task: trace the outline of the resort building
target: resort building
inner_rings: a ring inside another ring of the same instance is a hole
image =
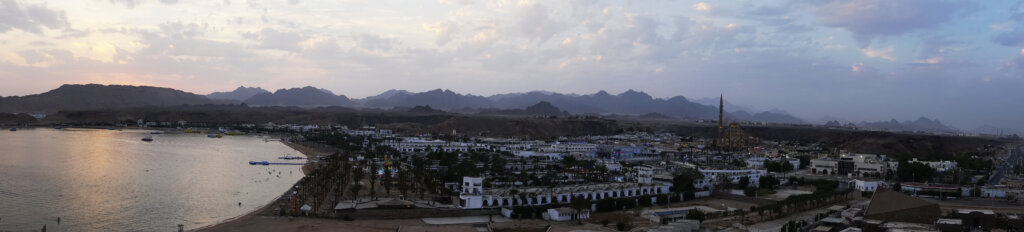
[[[813,174],[830,175],[848,175],[854,177],[880,177],[886,172],[887,168],[886,163],[883,162],[879,156],[872,154],[862,154],[853,153],[841,156],[840,158],[821,158],[811,160],[810,168]]]
[[[694,185],[696,189],[709,190],[713,188],[716,181],[720,178],[726,178],[726,180],[733,184],[739,183],[740,180],[744,177],[748,177],[750,186],[759,186],[759,179],[768,173],[764,170],[749,169],[729,170],[721,170],[699,169],[699,172],[703,173],[704,178],[700,180],[695,181]]]
[[[916,158],[913,159],[906,162],[911,163],[918,163],[923,164],[939,172],[944,172],[958,167],[958,163],[954,161],[920,161]],[[889,166],[894,170],[898,170],[899,162],[888,162]]]
[[[590,210],[577,210],[572,208],[564,207],[554,208],[549,209],[544,213],[545,219],[553,221],[563,221],[578,220],[589,219],[590,214]]]
[[[463,186],[471,186],[470,190],[463,189],[460,193],[458,207],[465,209],[496,208],[520,206],[532,206],[554,204],[568,204],[576,197],[594,201],[609,198],[621,198],[663,194],[669,193],[670,183],[655,182],[650,184],[630,183],[609,183],[578,185],[569,185],[554,187],[517,187],[485,188],[481,187],[484,179],[479,177],[464,177]],[[475,187],[479,183],[480,188]]]
[[[879,186],[879,182],[877,181],[870,181],[857,179],[852,181],[850,182],[852,182],[851,186],[855,189],[856,189],[860,191],[873,192],[877,190]]]

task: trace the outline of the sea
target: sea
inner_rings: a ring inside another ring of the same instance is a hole
[[[150,130],[67,129],[35,128],[14,131],[0,130],[0,231],[41,231],[44,225],[48,231],[177,231],[179,223],[186,230],[201,228],[244,215],[261,207],[285,193],[295,191],[292,186],[303,176],[300,165],[250,165],[248,161],[263,161],[296,163],[304,160],[278,160],[283,155],[303,156],[298,152],[278,141],[267,141],[256,136],[225,136],[221,138],[209,138],[204,134],[169,133],[151,134]],[[152,136],[153,142],[141,141],[145,136]]]

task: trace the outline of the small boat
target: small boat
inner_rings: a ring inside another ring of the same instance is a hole
[[[249,161],[249,164],[252,165],[269,165],[269,162],[267,161]]]
[[[147,142],[152,142],[153,140],[154,139],[150,136],[145,136],[147,137],[144,137],[140,140]]]
[[[150,134],[162,134],[162,132],[160,131],[154,131],[150,132]]]
[[[207,134],[207,137],[210,138],[219,138],[223,137],[223,135],[219,134]]]
[[[109,130],[115,130],[115,128],[111,127],[106,128]]]
[[[14,131],[18,131],[16,130],[18,129],[13,127],[8,130],[13,132]]]

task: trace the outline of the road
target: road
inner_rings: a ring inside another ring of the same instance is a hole
[[[1004,176],[1008,172],[1012,172],[1013,166],[1017,163],[1020,158],[1021,154],[1021,145],[1009,151],[1010,153],[1005,162],[999,166],[990,178],[988,185],[998,185],[1000,181]]]

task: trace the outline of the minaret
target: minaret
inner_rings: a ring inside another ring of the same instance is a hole
[[[723,96],[725,95],[720,94],[719,117],[718,115],[718,132],[716,140],[716,144],[720,147],[722,146],[721,142],[723,141],[722,135],[723,125],[723,118],[724,100]]]

